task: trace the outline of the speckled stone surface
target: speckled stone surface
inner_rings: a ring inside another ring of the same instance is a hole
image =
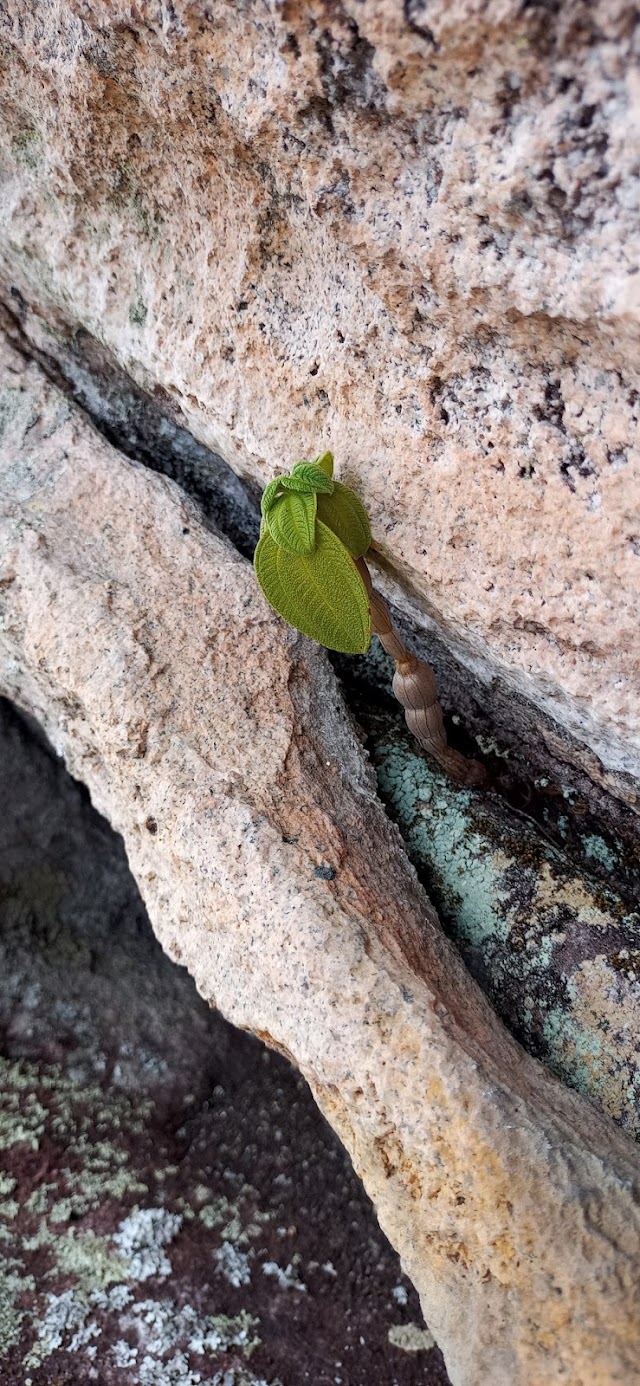
[[[375,794],[375,784],[325,658],[281,624],[265,606],[248,565],[223,541],[202,528],[197,512],[171,483],[123,460],[42,376],[7,347],[2,372],[4,419],[0,545],[2,691],[34,713],[102,812],[124,837],[129,862],[164,950],[189,967],[202,994],[232,1019],[293,1057],[348,1151],[413,1282],[455,1386],[488,1381],[525,1386],[570,1381],[588,1386],[626,1382],[637,1365],[639,1240],[636,1147],[594,1109],[552,1079],[509,1038],[449,943]]]
[[[113,349],[122,366],[242,473],[264,481],[275,469],[329,445],[371,512],[376,549],[410,596],[415,616],[431,614],[490,695],[494,676],[555,717],[592,759],[594,772],[637,803],[640,762],[638,595],[640,576],[638,409],[640,34],[637,7],[628,0],[522,4],[519,0],[309,0],[303,5],[236,1],[67,0],[54,6],[11,0],[3,8],[0,234],[0,277],[8,301],[42,311],[55,355],[55,336],[79,325]]]

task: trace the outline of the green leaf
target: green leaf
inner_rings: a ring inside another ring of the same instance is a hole
[[[277,477],[268,483],[262,495],[261,502],[261,509],[263,516],[266,515],[270,507],[273,503],[277,495],[280,485],[281,478]]]
[[[333,454],[329,451],[327,451],[315,459],[315,465],[325,472],[327,476],[331,478],[333,477],[334,462]]]
[[[299,462],[293,467],[292,476],[306,481],[313,491],[330,494],[333,490],[334,482],[321,468],[314,463],[306,462]]]
[[[266,515],[266,525],[273,540],[282,548],[293,554],[308,554],[315,548],[315,529],[317,500],[315,493],[305,494],[290,491],[274,500]]]
[[[314,488],[312,484],[304,475],[296,474],[295,467],[291,474],[283,476],[279,478],[280,485],[284,490],[307,494],[313,493]]]
[[[269,533],[265,533],[258,543],[254,559],[256,574],[263,592],[269,602],[291,626],[327,647],[343,653],[362,654],[368,649],[371,637],[369,602],[365,586],[353,561],[342,543],[323,523],[316,521],[316,545],[313,552],[305,555],[293,554],[280,547]]]
[[[334,482],[334,489],[331,495],[326,494],[318,495],[317,517],[338,537],[354,558],[363,556],[371,544],[371,534],[368,516],[360,500],[351,489],[338,482]]]

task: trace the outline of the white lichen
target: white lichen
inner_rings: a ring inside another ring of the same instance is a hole
[[[282,1268],[276,1263],[271,1261],[264,1263],[262,1269],[264,1274],[275,1279],[278,1287],[283,1290],[296,1290],[302,1292],[307,1292],[307,1287],[299,1278],[297,1270],[293,1264],[289,1263],[286,1268]]]
[[[260,1321],[243,1311],[235,1317],[217,1316],[200,1316],[190,1304],[178,1309],[174,1301],[167,1299],[159,1301],[151,1299],[135,1303],[131,1307],[129,1323],[136,1326],[145,1353],[162,1357],[180,1344],[188,1351],[203,1355],[209,1355],[237,1347],[248,1358],[260,1341],[254,1333]]]
[[[201,1373],[190,1368],[188,1361],[183,1353],[177,1352],[169,1361],[164,1362],[150,1356],[145,1356],[141,1362],[137,1374],[137,1381],[140,1386],[201,1386],[202,1380]]]
[[[251,1273],[248,1254],[241,1251],[229,1241],[226,1241],[212,1253],[219,1273],[223,1275],[235,1289],[249,1284],[251,1280]]]
[[[124,1340],[120,1339],[112,1346],[111,1351],[116,1365],[120,1368],[127,1368],[133,1366],[138,1356],[138,1349],[132,1346]]]
[[[120,1256],[127,1261],[129,1278],[138,1281],[143,1281],[152,1277],[165,1278],[171,1273],[171,1264],[163,1248],[172,1241],[182,1225],[182,1215],[170,1213],[163,1208],[139,1209],[123,1220],[113,1238]]]
[[[49,1355],[64,1346],[67,1351],[76,1352],[89,1344],[91,1339],[99,1336],[102,1330],[94,1318],[90,1317],[91,1307],[86,1297],[71,1289],[58,1295],[49,1293],[44,1315],[37,1327],[37,1341],[23,1363],[26,1367],[36,1366]]]

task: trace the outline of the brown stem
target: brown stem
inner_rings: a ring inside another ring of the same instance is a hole
[[[485,785],[490,777],[481,762],[466,758],[448,744],[444,726],[442,710],[438,700],[436,678],[430,666],[411,653],[404,644],[394,626],[386,602],[373,586],[370,574],[364,559],[360,558],[356,563],[369,594],[372,627],[384,648],[395,662],[396,668],[393,680],[393,692],[404,708],[407,725],[421,745],[453,779],[460,783],[475,786]]]

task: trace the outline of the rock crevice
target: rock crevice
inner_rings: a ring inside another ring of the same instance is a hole
[[[81,328],[106,345],[137,384],[173,403],[190,432],[254,483],[329,445],[372,514],[375,550],[411,599],[419,627],[432,615],[448,644],[478,677],[487,701],[496,677],[529,708],[532,724],[543,712],[567,731],[566,756],[637,807],[640,749],[637,688],[638,488],[638,15],[626,0],[556,5],[412,3],[316,0],[302,7],[179,0],[169,8],[101,0],[44,8],[8,0],[2,32],[0,283],[43,313],[53,330]]]
[[[239,1025],[266,1033],[294,1058],[348,1150],[414,1283],[455,1383],[625,1383],[637,1364],[638,1161],[633,1146],[591,1107],[549,1078],[507,1035],[448,943],[384,812],[327,663],[269,613],[243,560],[201,525],[196,511],[170,482],[122,459],[63,397],[7,346],[3,359],[4,432],[0,532],[2,692],[33,712],[99,808],[123,835],[131,866],[164,950],[190,968],[203,995]]]

